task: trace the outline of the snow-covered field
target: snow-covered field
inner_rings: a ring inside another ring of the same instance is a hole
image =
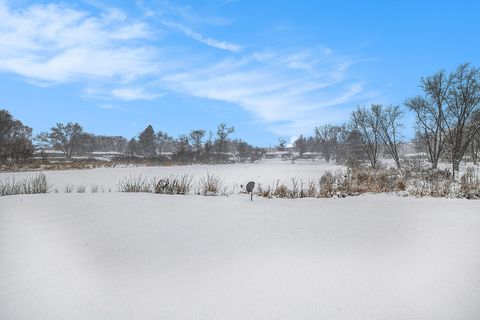
[[[480,312],[480,201],[402,198],[394,195],[371,195],[339,199],[256,199],[252,202],[244,195],[225,197],[175,196],[116,193],[52,194],[9,196],[0,198],[0,319],[370,319],[479,319]]]
[[[116,191],[120,180],[131,177],[162,178],[172,175],[182,175],[187,174],[193,176],[194,181],[212,174],[217,176],[224,180],[226,186],[231,191],[238,191],[241,184],[245,185],[248,181],[252,180],[263,185],[273,185],[277,180],[290,186],[292,177],[306,182],[310,180],[317,182],[321,175],[327,170],[331,171],[342,170],[344,167],[320,161],[295,161],[292,165],[291,161],[280,161],[272,160],[258,163],[215,165],[198,165],[150,167],[102,168],[82,170],[45,171],[47,178],[53,189],[63,192],[66,186],[72,186],[84,185],[89,186],[98,185],[105,191]],[[36,172],[24,172],[8,173],[0,173],[0,181],[13,178],[19,179],[34,175]]]
[[[118,181],[131,176],[150,178],[189,174],[196,180],[211,174],[222,177],[231,191],[251,180],[266,185],[273,184],[277,179],[290,186],[291,178],[316,181],[326,170],[335,171],[345,168],[316,161],[265,161],[257,164],[205,165],[169,167],[139,167],[45,172],[49,182],[59,193],[0,197],[0,319],[370,319],[476,319],[480,317],[480,201],[402,198],[396,195],[367,195],[342,199],[265,199],[256,197],[252,203],[245,194],[224,197],[180,196],[116,193]],[[63,193],[66,185],[100,186],[105,193]],[[20,179],[35,173],[0,173],[0,179]]]

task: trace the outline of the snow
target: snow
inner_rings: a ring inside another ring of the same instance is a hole
[[[49,194],[0,197],[0,319],[370,319],[477,319],[480,313],[480,201],[404,198],[392,195],[371,195],[339,199],[300,199],[292,200],[255,198],[251,203],[246,195],[223,197],[177,196],[113,193],[77,194]],[[76,180],[83,174],[90,178],[106,171],[88,170],[70,173]],[[59,181],[65,178],[59,173],[47,172]],[[228,169],[214,171],[227,177]],[[159,173],[163,170],[148,169],[147,173]],[[251,175],[263,174],[262,168]]]
[[[96,185],[100,186],[106,191],[116,191],[119,181],[128,177],[163,178],[172,175],[182,175],[187,174],[194,176],[194,182],[210,173],[222,178],[230,191],[239,190],[240,185],[252,180],[263,185],[273,185],[277,180],[291,187],[291,179],[296,178],[305,182],[311,180],[316,182],[325,171],[343,170],[344,167],[319,161],[296,160],[292,165],[291,161],[270,160],[257,163],[214,165],[200,165],[149,167],[132,167],[100,168],[80,170],[44,171],[51,186],[62,193],[67,185],[85,185],[89,186]],[[0,173],[0,181],[5,180],[14,176],[18,179],[34,175],[34,172],[26,172],[10,173]]]

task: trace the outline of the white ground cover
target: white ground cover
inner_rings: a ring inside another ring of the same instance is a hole
[[[368,195],[343,199],[255,199],[251,203],[246,195],[223,197],[183,196],[113,193],[80,194],[51,194],[0,197],[0,319],[369,319],[479,319],[480,312],[480,201],[402,198],[394,195]]]
[[[295,161],[292,165],[291,161],[281,161],[273,160],[256,163],[217,165],[198,165],[176,166],[149,167],[103,168],[79,170],[45,171],[49,183],[60,192],[64,192],[66,185],[72,186],[84,185],[88,186],[99,185],[106,192],[110,190],[115,192],[118,188],[118,182],[124,178],[135,177],[142,177],[150,179],[167,177],[171,175],[182,175],[187,174],[193,176],[194,182],[210,174],[215,175],[223,179],[228,190],[238,192],[240,185],[252,180],[265,186],[274,184],[278,180],[291,188],[291,178],[302,180],[306,183],[310,180],[317,183],[322,174],[326,171],[344,170],[345,167],[329,164],[323,161]],[[18,179],[35,175],[37,172],[24,172],[8,173],[0,173],[0,181],[13,178]]]

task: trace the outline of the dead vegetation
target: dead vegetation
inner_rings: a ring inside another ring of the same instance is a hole
[[[139,193],[137,192],[149,193],[153,192],[153,182],[141,176],[135,177],[137,176],[129,176],[131,177],[126,177],[118,183],[118,191],[121,192],[128,192]]]
[[[59,159],[46,160],[36,159],[31,159],[18,163],[4,163],[0,164],[0,172],[11,172],[34,171],[69,170],[75,170],[113,167],[116,163],[109,161],[104,161],[93,159],[73,159],[69,160]]]
[[[467,170],[458,182],[454,182],[448,170],[442,170],[402,168],[404,169],[386,168],[376,169],[357,167],[344,170],[338,170],[334,172],[328,171],[321,175],[317,182],[312,180],[304,181],[293,177],[288,184],[281,183],[279,179],[270,185],[258,184],[254,194],[260,197],[292,199],[301,198],[325,198],[355,196],[367,193],[399,193],[405,196],[426,197],[442,197],[480,199],[480,173],[472,168]],[[194,194],[208,196],[213,196],[233,194],[235,192],[228,189],[224,181],[216,175],[209,174],[193,183],[193,177],[188,175],[170,177],[152,181],[141,177],[129,177],[119,183],[119,192],[146,192],[162,194],[177,194],[181,195]]]
[[[100,168],[110,168],[120,166],[168,166],[177,165],[180,163],[173,163],[165,158],[142,158],[120,157],[115,157],[108,160],[103,160],[91,158],[80,158],[66,159],[62,158],[36,159],[30,159],[20,162],[14,162],[0,163],[0,172],[14,172],[37,171],[47,171],[70,170],[78,170]]]
[[[52,191],[44,173],[38,173],[36,175],[19,180],[16,180],[15,177],[7,178],[0,182],[0,196],[14,195],[23,194],[30,194],[47,193]]]
[[[224,180],[215,175],[207,174],[207,176],[200,179],[198,183],[198,187],[196,193],[197,194],[206,196],[210,196],[227,195],[227,189]]]
[[[202,178],[195,183],[194,184],[192,175],[171,176],[159,179],[148,179],[141,176],[138,177],[134,176],[126,177],[118,183],[118,192],[134,192],[177,195],[183,195],[194,194],[208,196],[228,195],[228,189],[224,182],[220,177],[208,173],[207,176]]]
[[[475,170],[474,168],[468,168],[465,173],[461,176],[460,180],[459,193],[460,197],[470,199],[480,199],[480,174],[479,170]]]
[[[380,168],[376,169],[357,167],[333,172],[329,171],[323,173],[317,181],[312,180],[304,181],[293,177],[287,185],[278,180],[270,185],[258,184],[254,194],[259,197],[292,199],[301,198],[325,198],[355,196],[367,193],[397,193],[405,196],[480,199],[480,170],[472,167],[466,169],[461,177],[454,181],[451,174],[448,170],[428,169],[414,165],[405,166],[401,169],[389,168]],[[208,196],[224,196],[235,193],[235,186],[231,190],[221,178],[213,174],[208,174],[195,182],[192,175],[171,176],[159,179],[151,179],[140,176],[132,176],[123,178],[117,185],[117,192],[137,192],[176,195],[185,195],[192,194]],[[58,189],[52,189],[44,173],[38,174],[18,181],[12,176],[0,181],[0,195],[7,195],[58,192]],[[104,186],[98,185],[72,185],[68,184],[61,190],[65,193],[92,193],[105,192]]]
[[[464,173],[458,182],[454,183],[448,170],[423,170],[413,171],[406,169],[379,169],[357,168],[344,171],[326,172],[320,177],[318,184],[313,181],[304,182],[293,179],[290,187],[278,181],[271,186],[258,186],[256,194],[261,197],[270,198],[303,198],[308,197],[325,198],[354,196],[367,193],[400,193],[405,196],[426,197],[442,197],[480,199],[480,176],[478,170],[470,168]]]
[[[154,182],[155,187],[153,192],[157,194],[185,195],[189,194],[192,185],[192,181],[193,177],[189,175],[185,175],[181,176],[171,176],[167,178],[161,178],[158,182]]]

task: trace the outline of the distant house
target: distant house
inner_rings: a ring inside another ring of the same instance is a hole
[[[293,155],[292,151],[290,150],[284,150],[280,151],[275,149],[271,149],[265,153],[264,157],[267,159],[290,159]]]
[[[110,159],[118,157],[123,157],[125,156],[123,153],[115,151],[95,151],[88,154],[89,158],[100,159]]]
[[[306,159],[321,159],[322,157],[321,153],[317,152],[304,152],[301,157],[301,158]]]
[[[161,152],[160,155],[162,157],[164,157],[168,159],[169,160],[171,160],[173,157],[173,152]]]
[[[66,158],[64,151],[56,150],[46,149],[48,150],[36,150],[34,153],[34,158],[48,159],[53,158],[61,159],[62,158]]]
[[[408,159],[412,159],[410,160],[417,159],[421,160],[423,159],[427,159],[428,156],[427,153],[423,152],[419,152],[415,153],[409,153],[404,155],[405,158]]]

